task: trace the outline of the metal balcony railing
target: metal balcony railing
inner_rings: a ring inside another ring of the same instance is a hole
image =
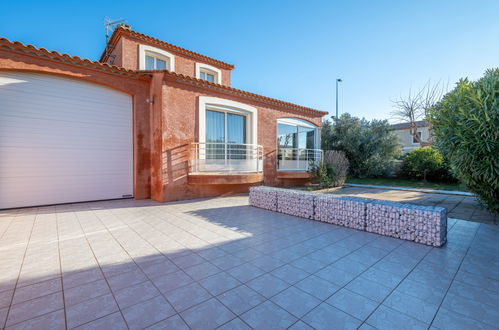
[[[250,144],[218,143],[206,142],[204,143],[192,143],[193,149],[193,158],[191,162],[191,172],[196,173],[259,173],[263,172],[263,147],[260,145]]]
[[[308,171],[311,165],[316,164],[322,162],[323,156],[323,151],[320,149],[312,149],[292,148],[282,147],[278,149],[277,169],[280,171]]]

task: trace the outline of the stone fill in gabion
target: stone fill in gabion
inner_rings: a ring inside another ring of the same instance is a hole
[[[277,211],[277,192],[281,190],[281,189],[263,186],[258,186],[256,187],[250,187],[249,202],[250,205],[261,208],[273,211]]]
[[[446,208],[399,203],[384,201],[373,201],[366,204],[366,231],[388,236],[399,238],[437,247],[441,246],[446,243],[447,223],[447,213]]]
[[[447,214],[444,208],[365,199],[352,197],[337,197],[330,195],[318,194],[300,191],[260,186],[250,188],[249,201],[250,205],[299,217],[316,220],[407,240],[433,246],[441,246],[446,243],[447,225]]]
[[[365,218],[366,204],[369,200],[352,197],[336,197],[332,195],[320,195],[315,198],[315,214],[314,219],[316,220],[352,228],[361,230],[365,230]]]
[[[311,193],[298,191],[294,190],[282,190],[277,192],[277,211],[283,213],[300,217],[310,219],[314,219],[314,199],[317,195]]]

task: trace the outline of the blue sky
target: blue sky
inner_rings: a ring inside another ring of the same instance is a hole
[[[429,80],[453,83],[461,77],[479,78],[487,67],[499,67],[499,0],[462,1],[458,0],[378,1],[168,1],[143,2],[134,1],[5,1],[0,12],[0,36],[41,47],[95,60],[99,58],[105,44],[103,18],[124,18],[137,31],[236,65],[231,78],[234,87],[334,113],[334,81],[339,76],[345,81],[340,88],[340,111],[367,118],[389,118],[393,100],[413,89],[418,89]]]

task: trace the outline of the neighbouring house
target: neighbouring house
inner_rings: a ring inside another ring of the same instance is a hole
[[[115,29],[99,62],[91,61],[0,38],[0,208],[7,208],[131,197],[138,199],[151,198],[158,201],[171,201],[246,192],[251,185],[285,186],[302,184],[309,180],[308,165],[321,159],[320,140],[320,124],[325,112],[232,88],[230,76],[233,65],[193,52],[134,31],[129,26],[123,25]]]
[[[430,136],[429,125],[427,121],[416,121],[417,133],[419,140],[412,134],[411,129],[411,123],[399,123],[391,125],[399,139],[401,144],[402,152],[405,154],[415,149],[422,147],[420,141],[424,142],[428,141]]]

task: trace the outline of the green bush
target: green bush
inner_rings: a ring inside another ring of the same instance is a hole
[[[334,169],[328,164],[324,163],[312,163],[310,166],[309,172],[311,175],[311,179],[312,183],[318,184],[322,189],[331,187],[334,179],[335,173]]]
[[[322,141],[324,150],[329,148],[345,152],[346,157],[349,162],[349,174],[354,177],[360,178],[369,177],[377,177],[385,175],[392,167],[392,163],[399,154],[400,150],[397,138],[387,120],[375,120],[369,121],[350,116],[350,114],[346,113],[340,116],[330,128],[323,130]]]
[[[430,110],[430,119],[432,123],[435,146],[444,158],[448,160],[452,171],[460,182],[467,186],[469,190],[475,193],[491,212],[499,212],[499,110],[499,69],[486,70],[485,76],[475,82],[471,82],[467,79],[461,79],[455,88],[450,92]]]
[[[437,151],[430,147],[425,148],[416,149],[408,153],[403,159],[403,163],[401,169],[401,175],[406,178],[426,181],[441,182],[450,182],[455,181],[449,172],[446,163],[443,158]]]

